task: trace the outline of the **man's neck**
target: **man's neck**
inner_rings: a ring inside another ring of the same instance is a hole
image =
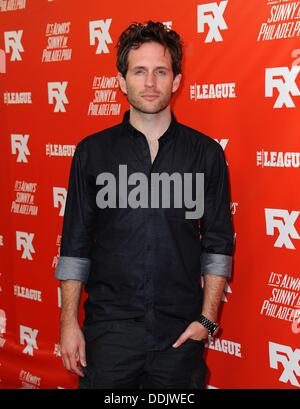
[[[132,107],[130,107],[130,115],[129,120],[132,126],[141,132],[150,140],[156,140],[165,133],[168,128],[172,120],[170,106],[168,106],[162,111],[156,114],[148,114],[140,112],[136,110]]]

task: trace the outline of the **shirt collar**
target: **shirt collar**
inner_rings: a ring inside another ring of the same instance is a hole
[[[129,120],[130,116],[130,110],[127,110],[124,114],[122,124],[123,126],[126,130],[128,135],[133,139],[141,135],[143,135],[143,133],[138,130],[131,124]],[[163,143],[167,140],[175,136],[175,130],[177,123],[178,123],[174,114],[172,110],[171,113],[171,120],[170,124],[168,128],[164,133],[164,134],[159,137],[159,143]]]

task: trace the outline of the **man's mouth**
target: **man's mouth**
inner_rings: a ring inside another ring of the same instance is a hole
[[[143,94],[142,96],[144,99],[151,100],[158,98],[160,96],[157,94]]]

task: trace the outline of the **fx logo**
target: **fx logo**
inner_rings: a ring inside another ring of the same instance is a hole
[[[204,33],[205,29],[205,24],[208,24],[209,30],[205,39],[205,43],[210,43],[214,40],[217,42],[223,41],[220,30],[228,29],[227,25],[224,19],[223,14],[228,2],[228,0],[224,1],[221,1],[219,5],[216,2],[212,3],[202,4],[197,6],[197,17],[198,21],[197,32],[200,33]]]
[[[228,302],[228,300],[226,296],[226,293],[232,293],[231,287],[229,285],[227,281],[226,283],[223,294],[222,295],[222,301],[224,302]]]
[[[214,138],[214,140],[220,144],[223,150],[224,152],[225,150],[225,149],[229,141],[229,139],[218,139]],[[228,163],[226,158],[226,163],[228,167]]]
[[[219,143],[224,151],[225,151],[225,149],[229,141],[229,139],[218,139],[214,138],[215,141]]]
[[[66,198],[67,194],[67,190],[64,188],[57,187],[53,187],[53,196],[54,206],[55,208],[59,208],[60,206],[59,216],[64,216],[65,206]]]
[[[6,72],[6,55],[4,50],[2,49],[0,49],[0,74],[5,74]]]
[[[61,357],[61,351],[60,344],[56,344],[55,343],[54,348],[53,354],[58,357]],[[62,387],[61,389],[63,389]]]
[[[36,340],[38,332],[38,330],[36,329],[32,329],[32,328],[21,325],[20,326],[20,341],[21,345],[27,344],[26,345],[22,352],[29,355],[33,356],[33,349],[38,349],[37,343]]]
[[[29,137],[28,133],[24,135],[20,134],[11,134],[11,146],[12,154],[14,155],[18,154],[17,158],[16,159],[17,162],[21,162],[28,163],[28,161],[26,155],[30,155],[30,152],[27,145]]]
[[[58,307],[61,308],[62,306],[62,297],[61,288],[59,287],[57,287],[58,293],[57,292],[58,300]]]
[[[169,30],[172,30],[172,26],[173,22],[171,21],[165,21],[167,22],[163,22],[164,26]]]
[[[32,256],[31,253],[35,253],[35,250],[33,246],[32,241],[34,237],[34,233],[29,233],[20,231],[16,231],[16,240],[17,250],[22,250],[23,247],[23,252],[21,256],[22,259],[27,259],[32,260]]]
[[[238,202],[230,202],[230,206],[231,214],[234,215],[236,214],[238,205]]]
[[[49,82],[48,85],[48,100],[49,104],[54,104],[54,101],[56,101],[55,107],[54,108],[54,112],[66,112],[66,110],[64,104],[68,104],[69,102],[66,96],[66,88],[69,82],[65,81],[63,82]]]
[[[265,208],[266,229],[267,235],[275,236],[274,228],[277,228],[279,232],[279,236],[275,242],[274,247],[281,247],[285,246],[286,248],[296,250],[291,239],[300,239],[300,237],[294,225],[297,219],[300,212],[298,211],[291,211],[291,213],[284,209],[275,209]]]
[[[0,309],[0,337],[4,335],[6,332],[6,314],[4,310]]]
[[[280,108],[284,106],[284,105],[288,108],[294,108],[295,106],[294,102],[291,96],[300,96],[300,91],[295,81],[300,70],[300,66],[292,66],[291,70],[287,67],[266,68],[265,77],[265,97],[273,97],[273,91],[275,87],[278,90],[279,94],[272,108]]]
[[[4,36],[5,52],[8,53],[12,50],[10,61],[20,61],[22,60],[21,55],[20,53],[25,51],[24,50],[21,41],[22,33],[23,35],[23,30],[17,30],[19,31],[14,31],[4,32]]]
[[[300,359],[300,349],[293,350],[290,346],[283,345],[271,342],[269,342],[269,351],[270,367],[273,369],[278,369],[278,364],[281,363],[283,367],[283,371],[278,381],[285,383],[289,382],[296,387],[300,387],[300,385],[296,376],[300,377],[300,367],[299,363]]]
[[[96,40],[98,41],[98,45],[96,50],[96,54],[107,53],[105,54],[109,53],[109,48],[108,50],[107,44],[111,44],[112,40],[109,33],[109,29],[112,21],[112,19],[111,18],[104,20],[90,21],[89,23],[89,27],[90,45],[96,45]]]

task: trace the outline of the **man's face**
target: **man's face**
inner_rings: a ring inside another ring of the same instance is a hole
[[[164,48],[161,44],[154,42],[143,43],[138,49],[131,49],[128,54],[128,71],[124,79],[119,72],[118,77],[121,89],[127,95],[130,105],[138,111],[144,113],[153,114],[163,111],[170,103],[172,93],[178,89],[180,83],[181,73],[174,78],[172,67],[172,62],[169,50]]]

